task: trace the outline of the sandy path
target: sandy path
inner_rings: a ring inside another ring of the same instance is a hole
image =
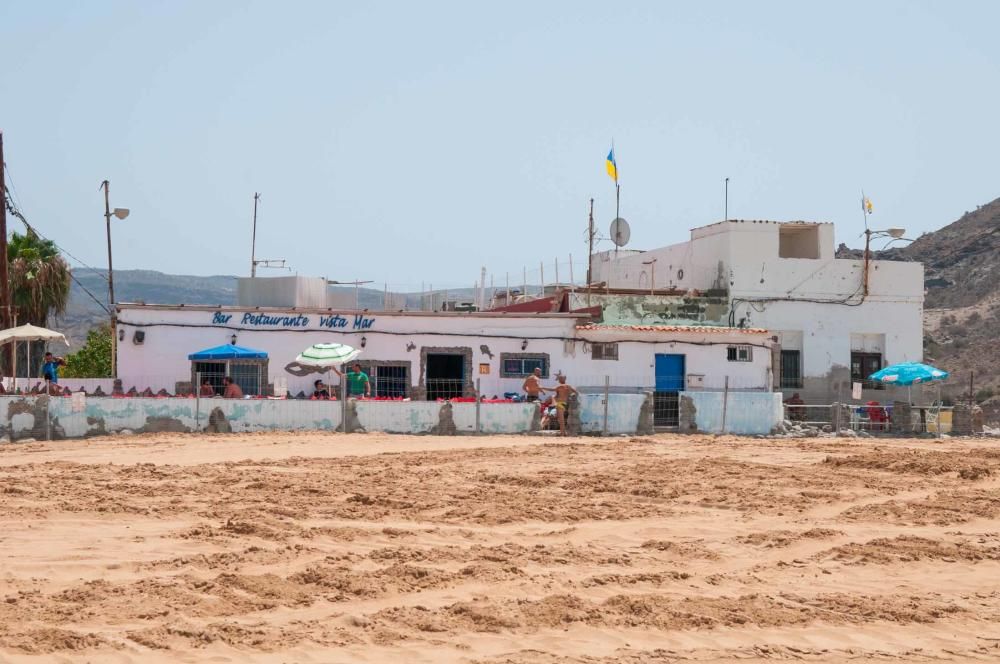
[[[874,658],[906,661],[1000,659],[1000,451],[987,442],[966,440],[893,442],[665,437],[576,441],[519,437],[480,438],[289,434],[244,436],[155,436],[0,446],[0,661],[203,662],[650,662],[797,659],[835,661]]]

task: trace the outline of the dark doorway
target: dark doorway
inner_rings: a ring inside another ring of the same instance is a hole
[[[446,353],[429,353],[426,357],[426,387],[428,400],[447,399],[461,397],[463,393],[464,381],[464,356],[460,354]]]

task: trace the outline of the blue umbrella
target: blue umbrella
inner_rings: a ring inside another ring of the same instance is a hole
[[[949,373],[932,366],[920,363],[901,363],[886,367],[870,375],[869,380],[885,384],[906,386],[946,379]]]

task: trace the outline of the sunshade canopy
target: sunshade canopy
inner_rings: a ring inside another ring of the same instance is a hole
[[[901,363],[886,367],[870,375],[869,380],[886,384],[906,386],[940,380],[948,379],[949,373],[933,366],[920,363]]]
[[[239,359],[266,359],[268,356],[266,352],[230,344],[226,344],[211,348],[194,353],[188,355],[188,359],[194,361],[228,360]]]
[[[59,341],[68,346],[69,345],[65,337],[62,333],[28,324],[0,331],[0,344],[16,341]]]
[[[361,351],[350,346],[342,344],[334,343],[330,344],[316,344],[306,349],[294,360],[302,366],[321,367],[332,367],[349,362],[357,357]]]

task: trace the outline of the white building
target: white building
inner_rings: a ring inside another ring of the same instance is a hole
[[[563,313],[392,312],[338,311],[324,308],[118,304],[118,372],[124,389],[182,392],[190,390],[199,371],[217,386],[224,374],[229,374],[250,394],[260,394],[285,381],[291,394],[311,394],[316,374],[296,376],[285,369],[302,350],[315,343],[345,343],[364,350],[359,360],[370,376],[376,396],[431,399],[473,395],[477,384],[485,397],[520,391],[525,376],[538,366],[542,371],[544,385],[553,385],[557,372],[567,375],[569,383],[586,391],[603,390],[607,381],[613,391],[655,391],[662,407],[661,424],[675,424],[677,393],[685,389],[772,390],[772,340],[766,330],[719,327],[607,325],[591,324],[589,316]],[[267,353],[266,360],[190,361],[189,354],[229,343]]]
[[[737,326],[750,326],[769,329],[781,346],[775,366],[776,381],[784,392],[800,392],[804,398],[817,402],[849,398],[852,384],[887,364],[922,360],[923,266],[918,263],[870,261],[866,278],[864,260],[835,258],[834,225],[822,223],[729,220],[691,230],[690,241],[650,251],[607,251],[592,256],[592,282],[614,289],[665,290],[727,299],[726,320],[704,322]],[[863,398],[880,398],[874,391]]]

